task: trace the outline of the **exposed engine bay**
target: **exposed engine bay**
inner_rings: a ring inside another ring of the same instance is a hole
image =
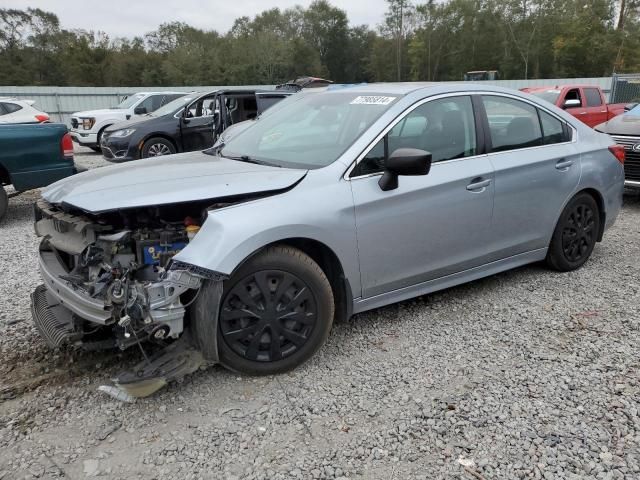
[[[197,233],[212,203],[194,202],[187,204],[137,208],[94,215],[54,206],[40,198],[35,208],[37,234],[43,238],[40,248],[40,265],[46,288],[39,294],[58,297],[45,299],[50,306],[56,300],[68,310],[55,315],[55,325],[36,323],[47,342],[54,347],[67,343],[92,349],[117,347],[122,350],[146,340],[161,341],[178,338],[184,330],[185,309],[196,299],[203,279],[215,277],[215,273],[193,268],[172,260]]]

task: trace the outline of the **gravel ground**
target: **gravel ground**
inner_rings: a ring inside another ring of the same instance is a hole
[[[534,265],[363,314],[335,326],[327,345],[306,365],[284,376],[258,378],[240,377],[217,367],[209,368],[132,405],[119,403],[97,392],[97,387],[128,365],[139,360],[139,354],[51,352],[39,338],[30,320],[29,293],[40,281],[36,266],[37,242],[32,229],[31,206],[35,193],[12,198],[8,216],[1,226],[0,339],[0,479],[101,477],[111,479],[301,479],[312,478],[415,479],[457,478],[462,479],[640,479],[639,358],[640,325],[636,312],[640,296],[637,262],[640,257],[640,196],[626,196],[623,212],[585,267],[570,274],[557,274]],[[98,155],[78,155],[79,163],[95,167],[102,165]]]

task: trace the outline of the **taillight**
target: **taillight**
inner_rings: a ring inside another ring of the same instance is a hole
[[[63,156],[67,159],[73,160],[73,154],[74,156],[73,147],[73,143],[71,135],[69,133],[65,133],[61,140],[61,149]]]
[[[36,115],[35,116],[36,120],[41,123],[46,122],[50,120],[50,118],[48,115],[44,114],[38,114]]]
[[[620,145],[613,145],[608,147],[610,151],[622,165],[625,161],[625,151],[624,146]]]

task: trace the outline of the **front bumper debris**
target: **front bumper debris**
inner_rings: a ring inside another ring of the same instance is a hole
[[[74,342],[80,339],[82,335],[75,332],[73,324],[72,313],[60,304],[48,291],[44,285],[39,285],[31,295],[31,310],[35,325],[41,336],[51,348],[57,348]]]

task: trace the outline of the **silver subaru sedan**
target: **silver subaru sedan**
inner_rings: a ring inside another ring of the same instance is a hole
[[[88,348],[126,348],[154,342],[171,343],[186,339],[207,360],[248,374],[272,374],[292,369],[309,358],[326,340],[334,320],[542,260],[552,269],[564,272],[582,267],[621,209],[624,180],[624,149],[550,104],[520,92],[482,85],[422,84],[373,84],[298,96],[216,148],[92,170],[61,181],[46,189],[36,207],[36,231],[42,238],[39,255],[43,283],[32,295],[33,317],[43,337],[52,346],[67,344]]]

